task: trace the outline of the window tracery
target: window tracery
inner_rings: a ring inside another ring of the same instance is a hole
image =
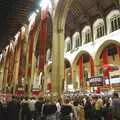
[[[120,11],[118,10],[114,10],[112,11],[108,14],[106,18],[107,24],[107,29],[108,29],[107,33],[110,33],[115,31],[119,29],[120,29]]]
[[[100,38],[101,37],[105,35],[105,26],[104,22],[102,18],[98,19],[97,19],[93,25],[93,26],[94,39]]]
[[[82,31],[82,38],[83,44],[87,44],[87,43],[91,42],[91,30],[89,26],[88,26],[84,27],[84,29]]]

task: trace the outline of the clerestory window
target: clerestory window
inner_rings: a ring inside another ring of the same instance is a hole
[[[112,32],[119,29],[120,27],[120,15],[114,15],[110,18],[111,26],[111,32]]]
[[[76,48],[80,46],[80,41],[79,37],[76,37]]]
[[[97,27],[96,31],[97,29],[97,33],[96,37],[98,38],[104,36],[105,32],[105,29],[104,24],[100,23],[101,24],[97,25],[96,29]]]
[[[85,32],[85,44],[91,41],[91,33],[89,29]]]

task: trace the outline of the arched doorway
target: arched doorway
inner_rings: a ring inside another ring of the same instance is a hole
[[[77,90],[79,87],[81,91],[88,91],[90,89],[89,86],[88,78],[93,77],[95,73],[94,68],[94,62],[92,57],[89,53],[85,51],[81,51],[76,57],[75,61],[74,62],[74,77],[75,75],[74,80],[75,81],[74,84],[78,84],[77,86]]]

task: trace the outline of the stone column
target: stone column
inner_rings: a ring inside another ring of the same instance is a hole
[[[4,67],[3,80],[3,84],[2,89],[4,93],[6,93],[7,81],[8,74],[9,60],[9,47],[6,52],[4,63]]]
[[[75,90],[79,88],[78,87],[79,84],[77,80],[78,73],[78,69],[74,64],[73,73],[73,87]]]
[[[3,75],[4,70],[4,66],[3,62],[0,62],[0,92],[2,90],[3,80],[3,79],[4,73]],[[4,59],[4,58],[3,57],[3,59]],[[3,61],[3,60],[2,59],[2,61]]]
[[[4,76],[5,65],[6,57],[6,53],[4,49],[2,53],[3,55],[3,56],[0,63],[0,89],[2,92],[4,85],[3,86],[4,82],[4,80],[3,82],[4,78],[3,80]]]
[[[26,53],[25,56],[25,76],[24,85],[25,87],[24,86],[25,90],[25,95],[28,95],[27,91],[28,83],[28,65],[29,51],[29,44],[28,40],[29,36],[29,26],[30,25],[26,26],[25,33],[25,38],[24,49],[24,53]]]
[[[98,60],[99,59],[95,59],[94,62],[94,66],[95,76],[98,75],[98,72],[100,68],[100,64]]]
[[[53,45],[52,54],[53,52],[52,57],[52,90],[53,94],[55,94],[59,96],[61,95],[62,91],[62,82],[64,79],[64,31],[63,29],[59,30],[58,30],[55,28],[53,28]]]
[[[59,1],[58,0],[58,5],[53,13],[53,39],[52,44],[53,42],[52,47],[52,92],[58,94],[56,95],[61,96],[62,90],[62,85],[64,78],[64,34],[65,30],[64,32],[65,24],[66,20],[69,9],[70,6],[73,0],[64,0],[63,2]],[[59,4],[60,3],[62,4]]]
[[[35,25],[33,29],[34,29],[32,32],[33,32],[33,36],[32,37],[34,37],[32,38],[33,39],[33,45],[32,46],[33,48],[32,48],[32,51],[31,51],[32,53],[31,53],[31,56],[32,58],[31,58],[32,60],[31,60],[31,75],[30,75],[30,78],[28,77],[28,94],[29,96],[31,95],[32,85],[34,79],[34,75],[35,75],[35,67],[36,67],[36,64],[35,64],[35,50],[36,50],[37,41],[39,36],[39,31],[40,31],[40,24],[41,24],[41,21],[39,20],[37,21],[37,23],[35,23]],[[39,18],[39,16],[37,18]],[[28,48],[31,49],[31,48]],[[32,47],[30,46],[30,47]]]
[[[20,59],[21,45],[21,32],[18,38],[18,42],[16,46],[15,47],[14,60],[15,58],[14,62],[13,73],[13,79],[12,77],[13,83],[13,94],[15,94],[16,88],[18,86],[16,86],[18,83],[18,79],[19,67]]]

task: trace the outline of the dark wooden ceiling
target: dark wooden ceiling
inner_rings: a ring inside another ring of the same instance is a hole
[[[103,18],[113,9],[118,9],[120,8],[119,4],[119,0],[74,0],[69,11],[66,21],[65,30],[65,37],[70,36],[74,35],[73,34],[76,30],[79,31],[86,25],[92,25],[94,21],[98,18]]]
[[[0,0],[0,51],[6,46],[11,38],[12,37],[15,35],[22,25],[28,22],[28,18],[31,13],[32,13],[38,6],[39,8],[38,3],[41,0]]]

